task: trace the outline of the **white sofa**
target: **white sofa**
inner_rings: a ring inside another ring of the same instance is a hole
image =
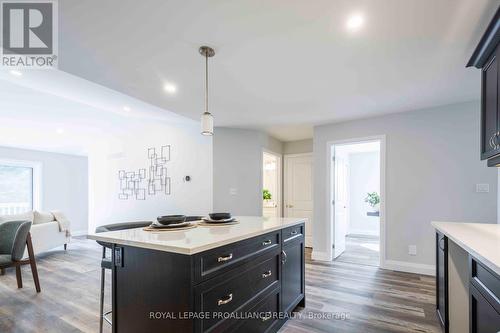
[[[25,213],[14,215],[0,215],[0,223],[9,221],[26,220],[32,221],[32,225],[30,231],[35,255],[69,243],[71,238],[70,235],[69,230],[60,231],[60,222],[56,221],[54,214],[47,212],[31,211]],[[25,251],[25,257],[27,257],[27,251]]]

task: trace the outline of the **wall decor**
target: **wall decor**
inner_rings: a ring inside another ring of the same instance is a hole
[[[170,145],[166,145],[161,147],[159,156],[157,153],[155,148],[148,148],[148,157],[150,161],[149,171],[148,186],[148,195],[155,195],[158,193],[163,193],[169,195],[171,188],[171,179],[167,176],[167,172],[166,163],[170,161]]]
[[[139,169],[138,171],[126,172],[125,170],[121,170],[118,172],[120,183],[120,188],[119,199],[126,200],[135,195],[135,199],[140,200],[145,200],[146,196],[146,188],[141,184],[146,177],[146,169]]]
[[[170,161],[170,157],[171,145],[165,145],[160,148],[158,153],[155,148],[147,148],[147,157],[149,161],[148,169],[142,168],[136,171],[132,171],[118,170],[118,177],[120,184],[120,191],[117,197],[121,200],[127,200],[133,198],[137,200],[146,200],[146,195],[155,195],[161,193],[167,195],[171,195],[171,178],[168,176],[166,164]]]

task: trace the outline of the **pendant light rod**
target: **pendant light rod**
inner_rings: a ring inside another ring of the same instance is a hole
[[[206,53],[205,58],[206,69],[205,72],[205,112],[208,112],[208,88],[209,90],[208,83],[209,82],[208,75],[209,75],[208,68],[208,57]]]
[[[199,53],[204,56],[205,56],[205,104],[205,113],[209,113],[208,109],[209,109],[208,103],[209,99],[209,80],[208,61],[208,57],[212,57],[216,54],[215,53],[214,49],[208,46],[201,46],[199,49]]]
[[[209,111],[209,85],[208,58],[215,56],[215,51],[211,47],[205,46],[201,46],[199,49],[199,53],[205,57],[205,110],[201,117],[202,133],[204,135],[213,136],[213,117]]]

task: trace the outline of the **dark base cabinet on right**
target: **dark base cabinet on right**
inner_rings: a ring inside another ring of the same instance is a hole
[[[304,225],[299,225],[283,230],[282,264],[282,312],[291,313],[297,305],[304,307],[305,297],[305,284],[304,267],[303,263],[305,262],[304,253]]]
[[[469,269],[470,273],[469,296],[469,306],[470,315],[469,319],[470,327],[469,333],[496,333],[500,332],[500,277],[477,261],[471,256],[469,256]]]

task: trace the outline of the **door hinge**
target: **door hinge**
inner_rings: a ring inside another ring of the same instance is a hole
[[[335,205],[335,200],[332,200],[331,204],[334,205]]]

